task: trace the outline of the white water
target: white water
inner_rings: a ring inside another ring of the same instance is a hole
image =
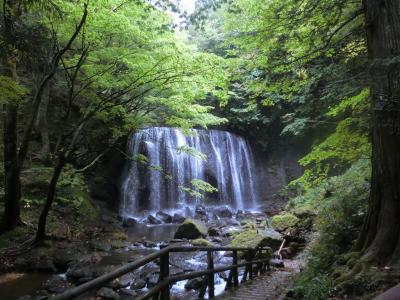
[[[250,209],[256,207],[257,195],[254,179],[255,170],[252,151],[245,139],[229,132],[214,130],[192,130],[191,135],[184,135],[181,130],[173,128],[155,127],[142,130],[130,137],[127,147],[127,152],[131,157],[135,157],[139,154],[145,155],[149,160],[147,166],[133,160],[128,162],[121,188],[121,203],[120,212],[122,216],[133,216],[145,211],[174,210],[180,210],[197,203],[193,196],[181,190],[180,186],[190,187],[191,179],[201,179],[218,188],[218,192],[205,195],[205,203],[211,205],[226,205],[238,209]],[[203,160],[195,156],[180,152],[176,149],[183,146],[188,146],[206,155],[207,159]],[[162,171],[149,168],[149,166],[162,168]],[[170,175],[172,180],[166,179],[166,174]]]

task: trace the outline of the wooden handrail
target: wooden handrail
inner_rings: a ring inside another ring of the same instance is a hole
[[[239,285],[238,274],[238,268],[242,267],[246,267],[242,282],[246,280],[248,275],[251,280],[254,274],[252,265],[257,264],[257,272],[263,273],[269,266],[269,258],[259,259],[255,259],[257,252],[261,253],[265,250],[270,251],[268,247],[251,248],[245,247],[230,247],[176,246],[165,247],[156,252],[114,270],[83,284],[68,290],[61,294],[54,296],[51,300],[68,300],[76,297],[96,288],[100,288],[109,282],[128,273],[132,272],[145,265],[158,259],[160,260],[160,274],[159,283],[150,289],[146,294],[135,299],[142,300],[151,298],[165,300],[170,300],[170,285],[179,281],[191,279],[199,277],[204,277],[204,283],[199,295],[203,296],[208,285],[209,300],[214,298],[214,274],[226,271],[231,271],[227,283],[227,288],[231,286],[237,287]],[[169,275],[169,254],[175,252],[195,252],[202,251],[207,252],[207,270],[198,271],[177,275]],[[218,251],[233,251],[233,262],[230,266],[214,268],[213,253]],[[238,263],[238,251],[247,252],[251,253],[251,258],[247,261],[242,263]]]

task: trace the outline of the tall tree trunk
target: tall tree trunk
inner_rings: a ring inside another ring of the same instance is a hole
[[[369,208],[358,244],[360,249],[365,251],[365,258],[381,264],[395,262],[400,252],[400,65],[398,61],[400,53],[400,0],[364,0],[367,31],[367,43],[370,58],[372,62],[371,73],[371,88],[373,104],[372,161],[372,173],[371,190],[369,202]]]
[[[66,163],[66,158],[62,155],[58,159],[57,164],[54,169],[52,179],[51,179],[45,204],[43,208],[40,216],[38,225],[35,239],[35,243],[40,243],[45,239],[46,235],[46,227],[47,217],[55,198],[56,194],[56,190],[58,181],[62,171]]]
[[[4,153],[4,166],[5,180],[4,184],[5,188],[4,205],[4,211],[0,226],[0,232],[13,229],[20,222],[20,207],[19,203],[20,195],[20,168],[18,162],[18,142],[17,135],[18,113],[18,104],[11,102],[3,105],[3,131]],[[5,63],[8,75],[16,82],[18,81],[16,62],[16,58],[11,55],[7,59]]]
[[[0,231],[13,229],[18,223],[20,219],[20,209],[19,205],[20,189],[20,180],[17,159],[17,116],[18,108],[16,104],[7,104],[3,106],[4,132],[4,161],[5,183],[4,210],[1,224]]]

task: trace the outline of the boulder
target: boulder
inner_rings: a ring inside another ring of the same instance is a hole
[[[203,215],[203,216],[207,215],[206,208],[202,205],[196,205],[195,212],[198,215]]]
[[[115,292],[112,289],[104,287],[99,290],[98,289],[97,296],[98,296],[104,299],[117,300],[121,299],[120,298],[120,296]]]
[[[35,300],[45,300],[49,299],[49,295],[50,296],[48,291],[46,290],[39,290],[35,292]]]
[[[134,290],[138,290],[142,289],[146,287],[146,281],[141,279],[138,279],[136,280],[131,284],[130,289]]]
[[[67,289],[71,287],[71,284],[64,278],[58,275],[54,275],[51,277],[42,284],[42,288],[50,292],[51,293],[56,293],[56,294],[64,292]]]
[[[146,279],[146,287],[150,289],[158,284],[159,280],[159,272],[155,272],[147,274]]]
[[[138,221],[134,218],[125,218],[122,223],[124,227],[134,227],[137,223],[138,225]]]
[[[172,223],[180,224],[184,222],[186,218],[183,216],[179,214],[175,213],[172,218]]]
[[[164,212],[160,211],[156,213],[156,217],[160,219],[162,222],[167,223],[172,223],[173,221],[173,217],[170,215]]]
[[[137,292],[134,291],[130,289],[129,289],[124,288],[119,290],[120,295],[124,298],[122,299],[133,299],[137,297]]]
[[[212,237],[211,240],[211,242],[219,244],[223,243],[222,242],[222,238],[218,237]]]
[[[132,280],[132,275],[128,273],[120,277],[119,277],[108,283],[107,282],[107,287],[111,288],[115,290],[128,287],[130,284]]]
[[[93,274],[94,272],[93,267],[81,262],[76,262],[69,267],[66,273],[66,276],[75,280],[82,278],[93,278]]]
[[[239,219],[243,218],[244,217],[244,213],[243,210],[238,210],[236,214],[236,218]]]
[[[179,226],[175,234],[174,238],[179,239],[185,238],[190,239],[196,239],[201,237],[205,237],[207,234],[207,228],[205,223],[201,221],[192,219],[186,219],[183,224]]]
[[[220,236],[221,234],[221,233],[218,227],[210,227],[208,230],[208,235],[213,237]]]
[[[151,215],[148,215],[147,220],[148,223],[154,225],[158,225],[163,223],[157,218]]]
[[[275,230],[280,231],[286,231],[287,229],[295,227],[298,223],[300,219],[293,214],[289,213],[285,213],[283,214],[274,216],[271,221],[271,225]]]
[[[233,215],[231,211],[228,207],[221,207],[223,208],[219,208],[216,210],[216,214],[218,217],[225,218],[232,218]]]
[[[144,240],[142,243],[143,246],[147,248],[152,248],[157,247],[157,243],[154,242],[149,240]]]
[[[195,278],[190,280],[185,284],[184,288],[187,290],[193,290],[191,289],[197,290],[201,288],[202,286],[203,281],[202,278]]]
[[[247,247],[251,248],[262,247],[270,247],[277,250],[281,244],[283,239],[281,235],[277,232],[272,229],[264,230],[251,229],[247,230],[241,232],[235,236],[231,243],[231,246],[236,247]]]

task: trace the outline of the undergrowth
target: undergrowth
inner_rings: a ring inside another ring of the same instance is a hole
[[[309,190],[303,195],[297,197],[291,200],[288,205],[288,209],[293,209],[300,208],[305,206],[314,208],[317,213],[314,229],[316,230],[317,236],[311,248],[307,267],[299,276],[294,285],[288,293],[297,299],[307,299],[312,300],[327,299],[331,294],[335,293],[334,272],[333,268],[334,262],[351,249],[358,235],[367,206],[367,201],[369,193],[370,168],[368,160],[360,160],[352,165],[350,169],[342,175],[329,178],[319,185]]]

